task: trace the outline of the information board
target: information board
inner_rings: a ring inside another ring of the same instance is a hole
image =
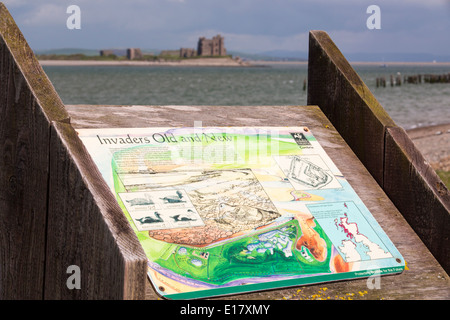
[[[403,258],[348,182],[307,127],[191,127],[187,128],[136,128],[78,129],[78,134],[110,187],[148,257],[148,276],[158,294],[169,299],[185,299],[217,296],[402,272],[406,266]]]

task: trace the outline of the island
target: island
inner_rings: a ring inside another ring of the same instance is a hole
[[[162,50],[157,54],[150,52],[146,52],[139,48],[115,49],[103,49],[99,51],[99,55],[89,55],[81,53],[60,54],[50,53],[36,55],[42,66],[55,66],[59,65],[70,66],[91,66],[98,65],[102,66],[121,65],[146,66],[232,66],[249,66],[250,64],[237,57],[227,54],[224,42],[224,37],[219,34],[209,39],[205,37],[200,37],[197,44],[197,49],[191,48],[182,48],[175,50]]]

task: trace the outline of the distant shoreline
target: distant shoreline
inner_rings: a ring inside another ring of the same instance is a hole
[[[130,60],[122,60],[118,61],[110,60],[38,60],[42,66],[217,66],[240,67],[250,66],[248,63],[233,59],[227,58],[200,58],[198,59],[191,59],[168,61],[152,61]]]
[[[307,66],[308,61],[267,61],[263,60],[243,61],[227,58],[202,58],[198,59],[191,59],[168,61],[150,61],[128,60],[119,60],[121,61],[108,60],[38,60],[42,66],[213,66],[236,67],[251,67],[260,66],[283,65],[303,65]],[[435,66],[450,67],[450,62],[360,62],[356,61],[354,62],[350,62],[351,65],[360,66],[377,66],[381,67],[400,66]]]
[[[407,65],[416,66],[450,66],[450,62],[374,62],[352,61],[348,61],[352,65],[361,65],[386,67],[393,66],[409,66]],[[307,65],[309,61],[273,61],[256,60],[252,61],[247,61],[252,65]]]

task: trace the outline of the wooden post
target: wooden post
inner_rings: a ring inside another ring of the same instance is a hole
[[[322,31],[310,31],[309,45],[308,80],[307,105],[318,105],[323,111],[356,154],[365,165],[380,185],[382,184],[383,172],[384,133],[386,126],[395,126],[394,122],[378,102],[327,34]]]
[[[59,122],[55,122],[51,132],[49,199],[45,299],[144,299],[145,293],[147,259],[139,242],[117,201],[107,185],[85,147],[70,124]],[[68,276],[66,270],[69,265],[79,266],[81,273],[81,290],[69,289],[64,285]]]
[[[450,200],[449,191],[420,153],[403,129],[397,126],[390,118],[347,61],[326,33],[322,31],[310,31],[308,75],[308,104],[315,104],[320,107],[379,184],[422,240],[448,273],[450,269],[449,241],[450,227]],[[408,82],[417,83],[418,76],[410,76]]]
[[[387,128],[385,148],[384,189],[401,213],[447,272],[450,271],[450,195],[449,191],[422,155],[416,148],[404,129],[397,127]]]
[[[102,183],[101,175],[72,127],[64,105],[5,6],[0,2],[0,209],[0,299],[141,299],[145,297],[146,272],[147,258],[134,233],[106,184]],[[67,285],[67,280],[71,274],[67,272],[69,266],[79,266],[81,279],[81,289],[70,289]]]
[[[49,170],[49,146],[51,121],[66,121],[68,116],[60,99],[6,8],[1,2],[0,5],[0,155],[0,299],[43,299],[46,226]]]

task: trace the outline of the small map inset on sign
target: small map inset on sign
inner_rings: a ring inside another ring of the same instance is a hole
[[[310,186],[314,188],[320,188],[325,186],[332,181],[332,177],[329,173],[325,172],[322,168],[309,161],[297,156],[292,158],[291,165],[289,171],[289,177],[293,179],[297,182]]]
[[[333,188],[341,188],[340,184],[331,172],[319,155],[312,155],[302,156],[297,155],[293,156],[280,156],[275,159],[282,170],[295,189],[296,190],[326,189]]]
[[[385,245],[376,232],[357,207],[353,201],[340,202],[317,204],[308,204],[307,206],[317,221],[327,234],[346,262],[353,262],[388,258],[392,258],[392,254],[387,249]]]

